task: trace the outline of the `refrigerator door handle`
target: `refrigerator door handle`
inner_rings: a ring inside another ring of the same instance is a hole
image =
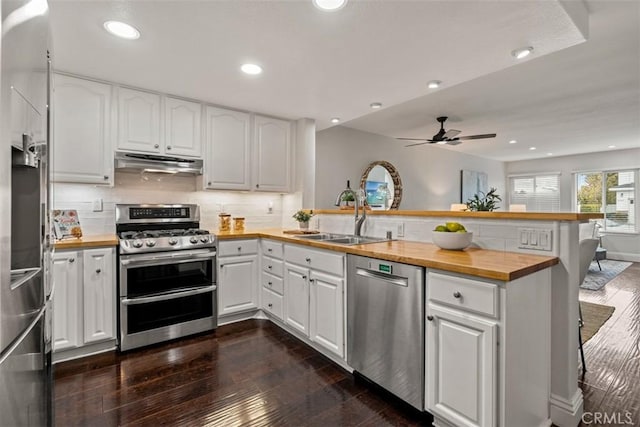
[[[47,307],[45,304],[39,311],[38,315],[34,319],[29,325],[5,350],[0,353],[0,364],[2,364],[15,350],[29,334],[41,319],[45,313]]]

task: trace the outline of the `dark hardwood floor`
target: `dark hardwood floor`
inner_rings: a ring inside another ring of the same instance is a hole
[[[430,420],[418,412],[354,377],[298,340],[267,321],[254,320],[221,327],[212,333],[122,354],[110,353],[58,364],[55,368],[55,398],[56,426],[82,425],[87,426],[146,425],[285,426],[339,426],[430,425]]]
[[[640,426],[640,263],[634,263],[599,291],[580,290],[580,300],[613,306],[615,310],[612,316],[584,347],[587,371],[581,383],[585,401],[584,406],[585,412],[609,414],[608,423],[602,414],[600,423],[591,423],[594,417],[589,414],[585,415],[583,426],[604,425],[624,425],[629,418],[636,426]]]
[[[357,379],[270,322],[254,320],[221,327],[212,333],[122,354],[113,352],[55,365],[55,392],[56,426],[172,425],[339,426],[430,425],[429,420],[386,394]],[[640,264],[635,263],[599,291],[580,291],[581,300],[616,306],[613,316],[584,347],[588,371],[581,383],[585,398],[585,412],[594,413],[619,414],[617,420],[625,422],[627,413],[636,424],[640,426]],[[614,425],[611,421],[594,423],[591,416],[583,426]]]

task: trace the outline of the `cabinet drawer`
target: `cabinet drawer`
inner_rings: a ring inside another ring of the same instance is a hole
[[[494,284],[452,276],[436,273],[429,272],[427,282],[427,291],[429,300],[465,310],[484,314],[492,317],[497,318],[499,314],[498,305],[498,286]]]
[[[282,277],[277,277],[265,272],[263,272],[261,276],[262,282],[262,286],[275,292],[283,296],[284,285]]]
[[[262,240],[262,253],[271,257],[282,259],[283,257],[283,243],[267,240]]]
[[[311,268],[315,270],[319,270],[341,277],[344,275],[344,254],[332,252],[314,250],[299,246],[285,245],[285,260],[288,262]]]
[[[283,261],[278,260],[270,257],[262,256],[262,267],[263,271],[267,272],[279,277],[283,277],[283,273],[284,265]]]
[[[218,256],[244,255],[251,254],[256,254],[258,250],[258,243],[255,239],[253,240],[240,240],[220,241],[218,249]]]
[[[262,290],[262,298],[263,308],[265,311],[283,321],[283,297],[263,287]]]

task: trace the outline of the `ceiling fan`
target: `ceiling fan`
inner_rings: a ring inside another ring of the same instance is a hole
[[[422,138],[418,139],[414,138],[396,138],[400,140],[415,141],[423,141],[417,143],[406,145],[406,147],[421,145],[431,143],[454,145],[458,145],[464,140],[492,138],[496,137],[496,133],[490,134],[484,134],[463,136],[457,137],[457,136],[461,131],[453,129],[445,130],[444,127],[444,122],[449,118],[445,116],[437,117],[437,120],[440,124],[440,130],[430,139],[426,139]]]

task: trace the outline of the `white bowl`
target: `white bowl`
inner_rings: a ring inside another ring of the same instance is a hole
[[[466,232],[462,233],[456,232],[445,232],[433,231],[432,236],[432,240],[434,244],[443,249],[454,250],[462,250],[469,246],[472,242],[473,232]]]

